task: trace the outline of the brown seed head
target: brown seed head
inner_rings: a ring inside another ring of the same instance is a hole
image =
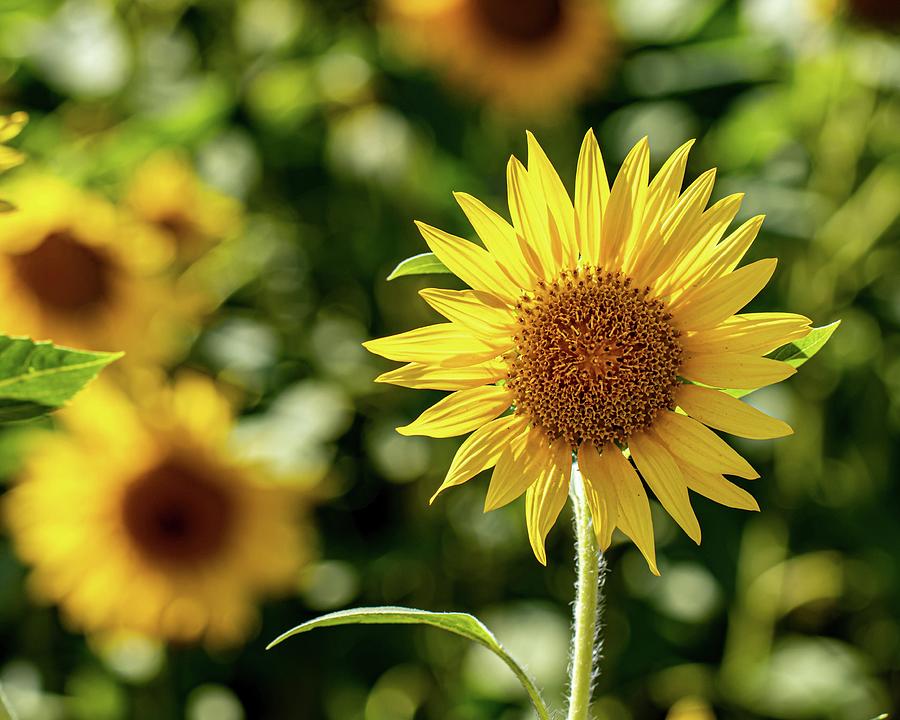
[[[659,410],[674,407],[674,395],[679,383],[677,375],[682,361],[682,351],[665,305],[661,301],[648,297],[649,288],[633,288],[629,278],[594,267],[566,270],[556,280],[523,297],[517,306],[519,329],[515,339],[517,352],[508,356],[508,387],[514,392],[516,411],[525,414],[553,440],[562,436],[574,449],[587,440],[599,447],[611,441],[625,443],[630,435],[649,426]]]

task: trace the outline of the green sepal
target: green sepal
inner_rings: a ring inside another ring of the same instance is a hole
[[[828,325],[814,328],[804,338],[780,347],[769,354],[768,358],[785,362],[796,368],[800,367],[822,349],[838,327],[842,321],[838,320]],[[742,397],[754,391],[754,389],[728,389],[727,393],[735,397]]]
[[[434,253],[429,252],[413,256],[400,262],[388,276],[387,279],[389,281],[399,277],[405,276],[431,274],[452,274],[450,270],[440,261]]]

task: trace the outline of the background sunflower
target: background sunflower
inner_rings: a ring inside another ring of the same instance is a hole
[[[535,132],[571,194],[583,130],[594,127],[610,179],[639,138],[649,135],[651,175],[689,138],[697,138],[684,171],[689,182],[718,166],[711,203],[746,192],[734,226],[767,213],[745,263],[778,256],[778,273],[747,312],[790,310],[821,322],[841,318],[841,333],[793,380],[749,395],[744,401],[791,424],[796,434],[773,443],[736,439],[732,445],[766,479],[745,484],[765,513],[736,513],[699,497],[692,503],[707,541],[698,548],[659,508],[652,513],[660,578],[652,577],[640,552],[617,532],[611,538],[605,670],[598,683],[597,715],[619,720],[690,717],[865,720],[896,707],[900,597],[898,443],[900,435],[900,255],[897,243],[900,184],[895,31],[881,21],[864,20],[866,2],[727,0],[597,3],[609,19],[583,28],[596,42],[567,45],[565,72],[552,87],[533,66],[525,79],[528,123],[516,105],[499,104],[483,79],[468,84],[448,63],[407,44],[406,25],[388,22],[385,3],[365,0],[159,0],[128,3],[44,0],[2,4],[0,11],[0,113],[27,110],[30,122],[6,144],[29,158],[3,175],[2,199],[33,177],[51,177],[149,231],[147,247],[171,245],[172,237],[141,218],[130,190],[153,157],[178,155],[185,175],[226,200],[229,238],[211,241],[198,257],[166,253],[154,270],[126,233],[103,234],[135,296],[152,297],[158,324],[124,312],[115,326],[134,347],[104,375],[130,398],[145,397],[140,388],[188,368],[211,378],[238,411],[228,450],[278,476],[322,477],[311,516],[319,546],[283,598],[259,603],[259,627],[243,643],[220,651],[121,633],[86,636],[26,589],[33,564],[19,556],[8,531],[0,542],[0,678],[23,720],[142,720],[312,717],[328,720],[521,720],[527,700],[480,651],[425,631],[334,630],[263,653],[264,643],[301,619],[342,607],[385,603],[475,611],[544,683],[549,695],[562,689],[573,574],[567,510],[547,538],[547,569],[535,562],[518,506],[483,515],[484,488],[469,482],[427,507],[460,441],[399,436],[394,430],[439,400],[444,391],[413,392],[370,381],[393,366],[366,353],[360,342],[440,321],[414,294],[425,287],[461,290],[449,276],[383,281],[399,260],[424,250],[412,217],[476,242],[451,192],[465,190],[495,209],[506,207],[503,161],[528,154],[523,130]],[[0,436],[0,473],[11,483],[21,476],[33,436],[54,450],[80,447],[62,417],[31,427],[6,428]],[[42,324],[23,326],[27,295],[3,280],[0,316],[19,332],[47,333]],[[112,439],[90,457],[92,468],[127,430],[107,422]],[[431,44],[440,52],[460,24],[448,22]],[[0,266],[8,268],[10,234],[0,232]],[[75,320],[67,327],[85,339],[91,324]],[[79,206],[80,217],[95,217],[94,202]],[[184,211],[202,207],[177,195]],[[463,50],[489,49],[472,38]]]
[[[127,221],[113,205],[101,197],[87,193],[56,178],[32,176],[10,186],[9,197],[17,210],[0,215],[0,325],[4,332],[94,350],[125,350],[135,360],[167,356],[179,334],[179,317],[160,280],[162,272],[171,261],[173,249],[169,243],[137,223]]]
[[[395,31],[397,42],[425,61],[432,64],[462,91],[475,95],[507,112],[543,115],[563,110],[606,82],[615,61],[617,42],[605,0],[397,0],[383,0],[385,23]]]
[[[152,638],[184,643],[203,641],[212,647],[238,643],[255,629],[257,599],[287,591],[296,585],[301,563],[312,555],[311,536],[299,523],[302,497],[294,485],[279,484],[262,470],[231,455],[226,446],[232,422],[230,407],[211,382],[199,377],[183,377],[170,388],[147,387],[135,403],[110,386],[101,384],[62,415],[67,432],[36,439],[40,449],[28,454],[15,486],[5,497],[5,515],[20,556],[35,568],[28,581],[36,600],[58,604],[68,626],[93,635],[129,631]]]

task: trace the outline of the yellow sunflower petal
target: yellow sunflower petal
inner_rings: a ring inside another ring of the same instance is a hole
[[[659,576],[656,560],[651,511],[648,499],[639,476],[630,463],[614,444],[610,444],[603,448],[602,456],[606,456],[610,480],[614,486],[618,503],[617,518],[618,527],[632,540],[644,556],[652,572]]]
[[[507,374],[507,364],[502,360],[494,360],[478,364],[454,368],[442,367],[416,363],[410,363],[394,370],[379,375],[374,382],[386,383],[409,388],[453,391],[490,384]]]
[[[524,289],[534,285],[534,274],[522,255],[515,229],[504,219],[479,200],[468,194],[457,192],[454,196],[478,235],[499,266],[510,278],[514,285]]]
[[[0,116],[0,143],[4,143],[18,136],[28,121],[28,114],[22,111],[17,111],[7,115]]]
[[[528,150],[528,172],[537,174],[547,205],[552,236],[554,232],[558,233],[562,254],[562,267],[574,267],[578,257],[578,247],[575,230],[573,204],[559,176],[533,134],[529,130],[527,134]]]
[[[618,502],[615,485],[611,477],[613,470],[610,466],[611,461],[604,450],[602,457],[591,443],[585,442],[578,449],[578,465],[584,480],[583,486],[587,501],[590,508],[598,544],[602,550],[606,550],[610,544],[613,531],[617,523]]]
[[[707,498],[724,506],[751,511],[759,511],[759,505],[750,493],[716,473],[707,473],[685,463],[678,462],[689,489],[702,495]]]
[[[661,222],[671,209],[680,193],[689,152],[695,141],[690,140],[677,149],[666,161],[649,185],[647,206],[639,239],[640,244],[623,268],[629,273],[635,264],[640,262],[658,250],[657,243],[661,242]]]
[[[500,268],[488,252],[479,246],[464,239],[450,234],[417,220],[416,224],[430,249],[449,270],[475,290],[480,290],[492,293],[512,302],[518,299],[520,291]]]
[[[469,360],[477,362],[491,358],[500,353],[454,323],[441,323],[419,328],[395,335],[364,342],[363,346],[371,352],[394,361],[440,364],[455,360],[462,364],[469,364]]]
[[[449,488],[463,484],[479,473],[495,465],[498,461],[503,450],[525,432],[528,420],[520,416],[508,416],[499,418],[485,424],[470,435],[461,445],[454,457],[444,481],[431,498],[429,504],[433,503],[440,493]]]
[[[545,540],[567,500],[571,470],[571,448],[561,437],[550,446],[550,463],[544,466],[534,483],[529,486],[526,492],[526,521],[530,543],[537,559],[546,566]]]
[[[468,329],[478,338],[492,345],[515,334],[515,317],[508,306],[491,294],[473,290],[423,289],[418,292],[432,308],[449,320]]]
[[[754,439],[771,439],[789,435],[794,432],[787,423],[772,417],[730,395],[715,389],[685,384],[676,391],[675,401],[691,417],[709,426],[737,436]]]
[[[554,275],[557,265],[554,257],[553,248],[546,219],[546,203],[541,199],[536,198],[533,193],[527,171],[517,158],[511,157],[508,164],[507,176],[509,208],[516,231],[532,251],[532,255],[527,258],[533,262],[537,259],[538,265],[533,268],[539,278],[548,279]]]
[[[484,505],[484,512],[489,512],[505,505],[519,497],[537,478],[543,467],[551,462],[549,444],[544,433],[533,428],[510,442],[501,454],[493,471]]]
[[[741,192],[723,198],[704,212],[693,231],[695,235],[693,245],[675,266],[667,270],[665,283],[656,284],[658,291],[664,295],[689,287],[700,279],[707,267],[708,258],[736,215],[744,197]]]
[[[672,153],[649,184],[649,198],[645,223],[652,223],[659,222],[673,206],[681,191],[689,152],[695,143],[693,139],[686,142]]]
[[[668,411],[660,411],[654,421],[652,428],[672,455],[702,470],[713,473],[726,473],[749,479],[759,478],[759,474],[745,459],[712,431],[696,420],[684,415]]]
[[[777,262],[776,258],[768,258],[753,263],[699,287],[686,292],[669,306],[675,318],[675,325],[684,330],[699,330],[715,326],[741,309],[760,292],[768,282],[774,272]]]
[[[396,428],[401,435],[423,435],[438,438],[457,436],[474,430],[493,419],[509,408],[513,395],[506,387],[486,386],[455,391],[425,411],[413,423]]]
[[[0,172],[4,172],[20,165],[24,163],[26,158],[25,153],[10,147],[4,146],[0,146]]]
[[[749,313],[734,316],[715,327],[683,335],[680,342],[685,351],[698,354],[720,352],[747,354],[763,354],[788,343],[805,337],[811,330],[811,320],[805,316],[789,313]]]
[[[691,246],[694,237],[691,232],[691,227],[701,217],[714,185],[716,173],[714,168],[700,175],[678,198],[655,229],[649,228],[643,248],[635,254],[635,258],[631,265],[632,273],[639,284],[655,286],[666,270],[674,265]]]
[[[682,376],[691,381],[725,389],[756,389],[782,381],[796,373],[796,369],[787,363],[753,355],[729,353],[688,355],[679,371]]]
[[[601,265],[607,268],[621,268],[625,259],[629,256],[635,236],[640,229],[647,201],[649,172],[649,144],[645,136],[631,150],[625,160],[613,184],[603,220],[600,255]]]
[[[765,215],[758,215],[745,222],[719,244],[710,255],[707,267],[703,275],[703,279],[711,279],[722,276],[734,270],[754,241],[764,220]]]
[[[701,528],[691,505],[683,475],[676,462],[663,443],[648,430],[631,436],[629,440],[629,448],[641,475],[665,509],[692,540],[699,544],[701,540]]]
[[[576,229],[581,256],[590,264],[597,265],[600,261],[600,245],[602,217],[608,202],[610,191],[607,177],[600,149],[592,130],[588,130],[582,144],[577,166],[575,199]]]

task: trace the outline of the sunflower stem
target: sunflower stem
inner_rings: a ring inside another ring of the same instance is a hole
[[[576,595],[573,612],[573,630],[570,666],[570,684],[567,720],[591,720],[590,707],[593,684],[597,674],[602,641],[599,634],[603,583],[606,567],[605,560],[596,543],[589,509],[583,488],[581,475],[576,464],[573,468],[573,474],[570,493],[574,509],[577,571]]]

